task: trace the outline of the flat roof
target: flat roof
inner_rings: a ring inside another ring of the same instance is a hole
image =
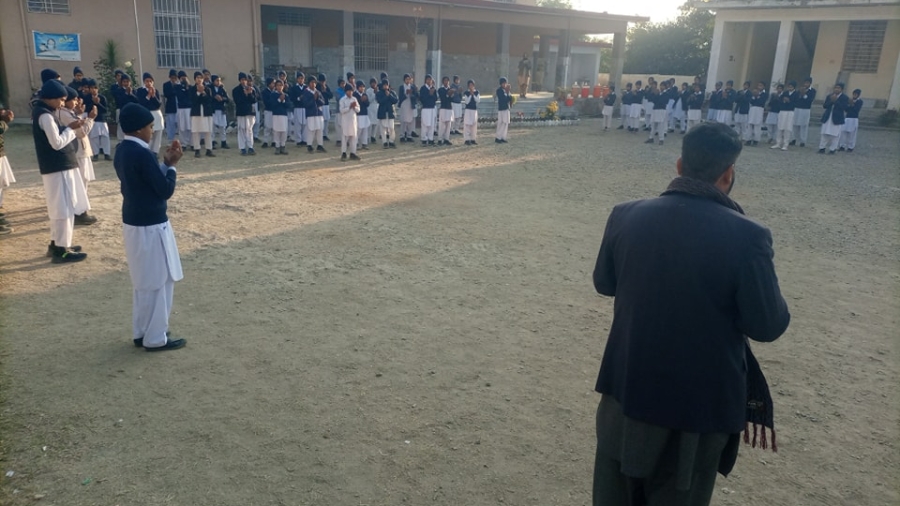
[[[900,0],[693,0],[689,2],[695,7],[710,10],[748,9],[795,8],[840,7],[855,8],[869,6],[900,6]]]
[[[649,21],[649,17],[610,14],[603,12],[584,11],[571,9],[547,7],[490,0],[405,0],[414,3],[440,5],[451,7],[463,7],[492,10],[506,12],[538,14],[563,17],[585,18],[608,21],[621,21],[638,23]]]

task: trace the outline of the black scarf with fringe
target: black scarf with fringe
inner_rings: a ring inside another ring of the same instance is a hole
[[[766,449],[769,445],[768,439],[771,439],[771,447],[773,452],[777,452],[776,436],[774,425],[773,401],[765,378],[749,344],[749,339],[745,338],[745,353],[747,369],[747,395],[746,422],[744,433],[744,442],[755,448],[759,438],[759,444],[762,449]],[[745,214],[740,205],[723,192],[713,185],[696,179],[681,176],[675,178],[661,195],[686,194],[712,200],[741,214]],[[751,441],[750,430],[751,423],[753,432]],[[771,435],[767,435],[767,427]],[[762,429],[758,438],[760,426]]]

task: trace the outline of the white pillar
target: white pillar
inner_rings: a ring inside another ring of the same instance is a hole
[[[496,74],[498,77],[503,76],[507,76],[510,70],[510,25],[507,23],[502,23],[498,25],[497,46],[497,67]]]
[[[900,108],[900,54],[898,54],[897,63],[895,67],[895,73],[889,96],[887,108],[896,110]]]
[[[415,83],[420,87],[424,82],[424,78],[427,72],[426,70],[427,58],[428,38],[428,34],[416,34],[414,38],[414,63]]]
[[[343,56],[342,64],[344,77],[349,72],[355,72],[355,56],[354,33],[354,12],[345,10],[343,13],[343,40],[342,42]]]
[[[626,38],[625,32],[616,32],[613,39],[612,60],[610,64],[610,72],[608,85],[614,85],[617,90],[622,90],[622,84],[621,82],[624,65],[624,58]]]
[[[719,61],[720,61],[723,42],[723,38],[725,26],[725,22],[716,16],[708,66],[706,90],[713,90],[718,77]]]
[[[772,81],[770,87],[773,91],[777,83],[784,83],[786,76],[794,30],[794,21],[790,20],[781,21],[774,60],[772,76]]]

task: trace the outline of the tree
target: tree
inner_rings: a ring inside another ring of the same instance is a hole
[[[569,9],[573,9],[573,5],[571,0],[538,0],[538,5],[542,7],[554,8]]]
[[[643,23],[635,26],[629,30],[626,45],[624,72],[670,75],[702,75],[707,69],[714,23],[714,15],[707,10],[694,8],[689,2],[680,7],[681,13],[676,20],[665,23]]]

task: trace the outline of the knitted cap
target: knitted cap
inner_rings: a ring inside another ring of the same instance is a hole
[[[76,66],[73,70],[73,76],[79,74],[83,74],[83,73],[80,67]]]
[[[73,100],[77,98],[78,97],[78,93],[75,89],[68,86],[66,86],[66,94],[67,92],[66,100]]]
[[[197,77],[203,77],[203,73],[199,71],[195,71],[195,74],[194,72],[193,76],[196,80]]]
[[[45,99],[63,98],[67,96],[66,86],[57,80],[55,79],[50,79],[43,84],[39,94],[40,98]]]
[[[171,69],[170,68],[168,75],[170,77],[177,77],[178,73],[175,68]]]
[[[60,77],[59,73],[52,69],[48,69],[41,70],[41,78],[42,82],[46,82],[50,80],[54,80]]]
[[[210,80],[214,82],[215,81],[221,77],[219,76],[214,74],[210,76]]]
[[[239,72],[238,77],[239,80],[244,80],[248,79],[248,78],[247,74],[243,72]]]
[[[149,79],[153,80],[153,76],[148,72],[144,72],[142,76],[142,80],[146,80]]]
[[[119,123],[125,133],[130,133],[135,132],[153,123],[154,119],[150,111],[142,105],[135,103],[128,103],[120,110],[119,117]]]
[[[321,82],[326,80],[327,78],[326,74],[322,73],[319,73],[318,76],[318,81]]]
[[[179,78],[183,77],[187,77],[187,73],[185,71],[181,70],[179,70],[177,75]]]
[[[505,77],[501,77],[499,80],[499,82],[502,86],[502,84],[506,84],[508,81],[509,80]]]

